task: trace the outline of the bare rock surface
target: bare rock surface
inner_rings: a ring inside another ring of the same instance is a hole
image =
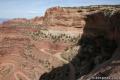
[[[109,77],[118,78],[120,74],[120,66],[119,68],[120,62],[119,64],[120,54],[119,56],[120,49],[119,45],[120,41],[120,35],[119,37],[120,29],[120,9],[119,5],[115,6],[103,6],[97,5],[99,6],[77,7],[56,7],[50,8],[46,11],[45,15],[41,17],[37,17],[29,20],[23,18],[19,19],[15,19],[7,21],[2,24],[0,24],[0,80],[78,80],[76,79],[83,80],[95,80],[92,78],[101,77]]]

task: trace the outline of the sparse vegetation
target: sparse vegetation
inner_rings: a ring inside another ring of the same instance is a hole
[[[76,79],[77,79],[84,75],[86,75],[89,73],[98,66],[111,58],[117,46],[116,40],[117,41],[119,41],[119,28],[120,22],[119,18],[120,12],[119,10],[115,9],[117,7],[113,6],[109,6],[105,5],[104,4],[105,8],[101,8],[104,6],[97,5],[93,5],[95,6],[80,7],[76,7],[70,8],[72,7],[66,7],[70,9],[69,10],[63,9],[63,12],[60,8],[57,13],[54,10],[57,10],[57,8],[53,8],[53,10],[46,13],[45,18],[48,14],[48,17],[46,19],[44,23],[47,29],[43,29],[45,28],[40,26],[42,25],[35,24],[31,22],[21,21],[23,20],[18,20],[18,23],[16,22],[17,20],[10,21],[13,23],[8,23],[8,25],[11,24],[11,26],[0,27],[1,33],[2,31],[0,38],[0,51],[1,55],[0,70],[0,77],[2,80],[13,79],[18,77],[18,79],[28,79],[35,80],[39,78],[42,75],[41,79],[39,80],[70,80],[70,79],[73,74]],[[54,19],[49,22],[52,17],[56,18],[58,22],[54,22]],[[51,25],[49,26],[53,26],[49,29],[48,27],[51,22],[55,23],[55,25]],[[111,26],[113,30],[111,32],[110,30]],[[78,33],[82,34],[82,37],[78,34]],[[41,73],[48,72],[43,75]],[[63,23],[65,24],[63,24],[59,23],[59,21]],[[60,27],[64,28],[59,30]],[[40,19],[38,18],[39,19],[35,19],[35,21]],[[51,16],[49,17],[49,12]],[[119,11],[119,12],[116,12],[116,10]],[[99,16],[99,12],[100,10],[100,14]],[[87,23],[87,19],[89,20]],[[55,31],[53,28],[55,27]],[[62,50],[65,49],[65,51]],[[94,12],[91,11],[96,11]],[[54,15],[51,14],[53,13]],[[42,23],[41,21],[40,24]],[[67,47],[66,49],[64,48]]]
[[[55,32],[50,32],[47,30],[39,30],[39,31],[31,33],[27,33],[35,40],[44,39],[48,39],[53,41],[54,42],[61,42],[59,41],[67,43],[66,42],[76,43],[77,41],[78,39],[79,41],[80,35],[76,36],[72,36],[68,34],[67,34],[60,32],[62,33],[58,32],[53,33]]]
[[[78,13],[83,12],[82,10],[79,10],[77,11]]]
[[[32,23],[33,22],[18,22],[14,23],[10,26],[14,28],[19,27],[23,27],[32,28],[39,29],[43,29],[43,27],[41,25]]]
[[[98,10],[95,8],[90,8],[86,10],[89,12]]]
[[[73,58],[77,55],[80,48],[80,46],[74,46],[69,48],[67,50],[61,54],[61,57],[68,61],[72,61]]]
[[[116,10],[110,9],[105,9],[101,10],[103,11],[105,16],[109,17],[113,15],[115,11]]]

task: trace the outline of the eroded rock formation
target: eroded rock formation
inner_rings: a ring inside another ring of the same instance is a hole
[[[120,52],[119,43],[120,39],[119,35],[120,19],[120,7],[118,6],[102,6],[98,5],[100,6],[77,7],[55,7],[48,9],[43,17],[37,17],[33,19],[29,20],[25,19],[14,19],[6,22],[1,25],[0,26],[0,80],[75,80],[79,79],[80,80],[95,80],[92,78],[101,77],[116,77],[116,79],[119,75],[119,61],[120,57],[119,52]]]
[[[71,64],[74,66],[74,73],[76,73],[72,76],[75,76],[75,80],[79,79],[80,80],[98,80],[94,78],[110,78],[112,77],[118,79],[119,77],[119,72],[118,70],[115,74],[116,69],[120,70],[119,69],[119,64],[118,62],[115,66],[113,63],[110,62],[114,61],[116,63],[117,60],[119,61],[119,57],[118,58],[116,57],[119,56],[119,48],[118,50],[117,48],[119,47],[119,36],[120,18],[120,10],[116,8],[107,8],[103,9],[103,7],[101,7],[94,10],[84,13],[84,17],[82,14],[83,18],[79,18],[81,19],[77,21],[83,20],[85,24],[82,26],[83,30],[82,36],[79,40],[78,44],[75,46],[69,48],[61,55],[65,60],[69,61],[68,65]],[[56,75],[54,74],[57,74],[57,67],[56,69],[55,68],[56,72],[54,70],[47,74],[46,74],[44,78],[43,77],[39,80],[65,80],[64,75],[63,75],[62,79],[60,79],[61,77],[59,75],[53,78],[49,78],[53,76],[51,74]],[[53,10],[59,9],[59,11],[63,10],[64,13],[64,8],[60,9],[58,6],[56,9],[52,8],[53,12],[55,11]],[[54,19],[54,18],[56,14],[55,12],[50,19]],[[78,9],[78,8],[74,10],[73,8],[68,8],[68,10],[73,9],[74,11]],[[58,68],[58,70],[60,69],[64,69],[65,66],[62,67],[64,68]],[[64,27],[68,27],[69,26],[64,25]],[[79,46],[79,49],[77,49],[77,46]],[[117,49],[117,53],[116,54],[116,49]],[[50,11],[46,12],[49,13]],[[53,24],[55,24],[54,21]],[[113,56],[115,57],[113,58],[112,58]],[[118,59],[116,60],[115,60],[116,58]],[[70,66],[69,69],[71,69]],[[78,78],[82,77],[81,78],[81,79]],[[57,18],[56,18],[55,19],[59,19]],[[58,22],[60,23],[59,20]],[[62,75],[62,70],[61,73]],[[69,15],[68,13],[67,15]],[[71,19],[73,19],[72,17]],[[52,11],[51,12],[52,14]],[[57,16],[60,14],[56,13],[59,14]],[[52,22],[51,23],[52,25]]]

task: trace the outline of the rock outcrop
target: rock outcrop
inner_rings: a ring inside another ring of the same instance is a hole
[[[41,25],[43,24],[43,21],[44,17],[36,17],[34,18],[29,20],[32,24],[36,24]]]
[[[117,48],[120,46],[118,45],[120,40],[119,38],[120,38],[118,34],[119,34],[120,20],[120,9],[115,7],[110,8],[110,7],[99,7],[95,8],[90,8],[90,11],[89,8],[88,8],[84,10],[89,10],[89,12],[84,11],[84,16],[83,14],[79,15],[80,16],[82,15],[82,18],[78,18],[81,19],[77,21],[83,20],[82,21],[84,22],[84,26],[81,26],[83,29],[82,37],[78,39],[80,40],[79,41],[77,45],[69,48],[62,54],[61,54],[64,59],[68,61],[69,61],[68,65],[71,64],[74,66],[75,74],[72,76],[75,76],[75,80],[79,79],[80,80],[98,80],[95,78],[110,78],[112,77],[118,79],[119,77],[119,71],[115,71],[118,69],[119,70],[118,64],[117,61],[118,60],[119,63],[119,58],[116,57],[119,56],[119,48],[118,50]],[[49,17],[48,22],[48,23],[44,23],[46,24],[54,26],[58,23],[57,22],[61,25],[65,27],[72,27],[69,25],[70,26],[63,25],[64,21],[61,23],[58,18],[56,18],[55,19],[56,14],[58,16],[62,15],[67,12],[67,16],[71,13],[75,15],[75,16],[77,15],[76,12],[78,9],[74,8],[62,8],[59,7],[55,8],[49,9],[47,13],[46,14],[47,17]],[[49,78],[58,73],[56,72],[64,68],[66,66],[63,66],[63,68],[59,68],[59,67],[47,74],[43,75],[41,79],[39,80],[64,80],[64,75],[61,76],[63,77],[58,76],[54,76],[54,78]],[[116,63],[117,63],[117,65],[113,65],[112,61]],[[70,15],[68,22],[71,18],[72,19],[77,17],[74,17],[70,18]],[[79,28],[74,25],[73,27],[75,28]],[[55,22],[51,22],[52,21],[57,20],[58,21]],[[79,45],[79,49],[75,48]],[[48,16],[48,13],[52,15],[51,16]],[[55,9],[57,12],[57,9],[59,13],[55,12]],[[69,14],[68,15],[67,9],[69,12]],[[59,74],[63,74],[62,73],[63,72],[59,73]],[[49,24],[49,18],[50,20],[50,22],[50,23]],[[73,9],[73,12],[73,13],[72,13],[72,9]],[[117,52],[116,54],[116,49],[117,49]],[[78,29],[81,30],[81,29],[82,28]],[[114,58],[111,57],[115,56],[114,57]],[[81,78],[81,79],[78,78],[82,77]],[[60,79],[61,77],[63,79]],[[66,18],[65,16],[64,19]],[[69,11],[70,9],[71,11]],[[75,19],[74,21],[76,21]],[[117,58],[117,60],[115,59]],[[110,66],[110,70],[109,68]],[[81,11],[80,12],[81,14]],[[66,23],[67,25],[67,22]],[[70,70],[70,67],[69,68]]]
[[[15,19],[5,22],[1,25],[0,26],[0,80],[56,80],[91,80],[97,78],[104,77],[102,78],[109,77],[118,78],[120,73],[119,70],[120,70],[119,65],[120,56],[119,54],[120,50],[119,46],[120,38],[119,33],[120,35],[120,8],[117,4],[117,6],[106,6],[94,5],[96,6],[80,7],[56,7],[50,8],[46,11],[45,16],[41,17],[37,17],[30,20],[24,19]]]
[[[44,18],[44,23],[43,24],[47,25],[45,26],[50,26],[54,27],[58,26],[65,27],[83,27],[84,25],[84,19],[83,21],[84,15],[83,17],[79,11],[79,9],[68,9],[60,7],[53,7],[55,8],[51,8],[46,11]]]

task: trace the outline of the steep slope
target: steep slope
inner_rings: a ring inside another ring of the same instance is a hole
[[[81,28],[76,27],[80,30],[79,31],[83,30],[80,38],[79,39],[78,44],[75,45],[69,48],[63,53],[61,55],[62,58],[68,61],[69,61],[68,66],[71,64],[74,66],[75,74],[75,80],[79,79],[80,80],[93,80],[97,77],[104,77],[102,78],[109,77],[114,77],[119,78],[119,71],[117,71],[116,73],[117,68],[119,70],[119,64],[116,65],[111,63],[111,60],[116,62],[116,58],[119,56],[119,52],[117,48],[119,45],[120,38],[118,34],[119,34],[120,20],[120,8],[112,7],[95,7],[93,8],[88,8],[85,10],[91,10],[88,12],[84,13],[84,17],[82,13],[81,15],[85,18],[81,18],[85,23],[83,27]],[[67,79],[63,77],[65,76],[62,71],[62,69],[63,71],[66,65],[62,66],[64,67],[59,67],[55,69],[54,69],[49,73],[44,75],[39,79],[42,80],[65,80]],[[50,18],[50,22],[48,25],[51,24],[57,24],[54,22],[52,23],[51,20],[52,21],[51,19],[55,19],[53,21],[57,19],[60,20],[57,18],[55,18],[55,17],[57,13],[60,17],[59,13],[55,12],[52,15],[52,10],[51,13],[52,17]],[[63,10],[65,9],[63,8],[56,7],[58,8],[55,8],[59,10],[60,14],[62,14],[62,11],[60,13],[60,10]],[[73,9],[74,11],[80,8],[65,8],[67,10]],[[50,78],[54,75],[58,73],[62,75],[57,75],[53,77],[55,78]],[[117,50],[117,56],[113,57],[115,58],[111,58],[115,55],[116,55],[116,48]],[[60,27],[71,27],[69,26],[64,25]],[[109,70],[109,66],[113,68],[112,69],[110,68]],[[51,9],[54,11],[54,8],[53,8]],[[60,21],[58,21],[58,22],[62,24]],[[67,68],[70,70],[70,67]],[[61,73],[59,72],[61,69]],[[47,19],[48,21],[49,22],[49,19]],[[66,23],[65,23],[63,24],[68,24]],[[51,26],[56,26],[54,25],[53,25]],[[78,78],[82,77],[81,78],[81,79]],[[50,12],[49,10],[48,13]],[[69,15],[68,13],[67,16]],[[76,28],[75,26],[72,27],[74,27]],[[114,67],[111,66],[113,65]],[[72,17],[71,19],[73,19]],[[75,13],[76,15],[76,12]],[[109,64],[110,63],[112,64]]]
[[[21,27],[23,28],[16,27],[18,28],[8,27],[7,27],[3,26],[5,27],[0,27],[0,80],[38,80],[40,76],[41,75],[46,72],[48,72],[52,70],[52,69],[56,67],[64,65],[62,64],[64,63],[52,55],[52,53],[48,52],[47,49],[53,50],[55,49],[53,43],[49,41],[35,41],[29,36],[27,36],[25,32],[34,32],[34,28],[29,28]],[[43,45],[47,43],[48,43],[47,46],[45,46]],[[47,47],[50,46],[52,47]],[[58,46],[59,48],[59,45]]]
[[[93,77],[100,77],[98,76],[107,77],[116,77],[116,79],[119,75],[119,61],[119,46],[120,36],[118,35],[120,31],[119,32],[120,22],[120,8],[117,4],[117,6],[102,6],[98,5],[100,6],[77,7],[55,7],[48,9],[43,17],[37,17],[33,19],[29,20],[25,19],[15,19],[5,22],[1,25],[0,26],[0,80],[78,80],[76,79],[85,80],[92,80]]]

